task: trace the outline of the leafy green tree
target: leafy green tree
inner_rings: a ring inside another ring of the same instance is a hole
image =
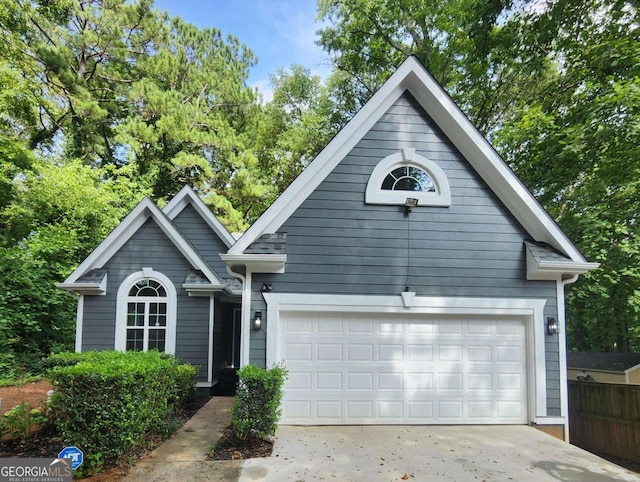
[[[553,2],[546,9],[523,20],[521,29],[523,41],[537,46],[550,62],[547,70],[539,75],[541,87],[536,95],[520,101],[496,138],[497,145],[514,169],[589,259],[602,263],[601,268],[580,278],[578,284],[569,287],[567,313],[570,348],[599,351],[619,351],[640,350],[640,242],[637,215],[640,210],[639,174],[640,170],[640,38],[637,7],[626,2],[593,0],[588,2]]]
[[[110,231],[144,194],[144,190],[129,181],[128,177],[113,177],[106,181],[100,170],[90,168],[79,161],[56,162],[37,160],[32,171],[13,183],[18,184],[14,201],[0,213],[6,225],[3,242],[0,248],[0,367],[7,378],[16,370],[32,373],[38,373],[40,359],[52,352],[72,348],[75,329],[75,300],[56,286]]]
[[[271,85],[273,89],[273,99],[264,106],[262,121],[258,124],[257,135],[258,158],[265,177],[273,187],[265,201],[265,209],[282,192],[313,159],[328,142],[338,129],[339,125],[335,118],[334,105],[329,97],[328,90],[319,76],[311,76],[308,70],[298,65],[293,65],[289,70],[279,69],[277,73],[271,76]]]
[[[29,134],[29,130],[35,121],[36,108],[23,80],[18,72],[6,63],[0,60],[0,114],[0,165],[0,210],[11,203],[14,195],[14,188],[12,180],[22,172],[30,169],[33,162],[34,156],[25,139]],[[4,228],[4,220],[0,220],[0,228]]]
[[[189,184],[205,196],[212,208],[231,229],[245,229],[253,205],[263,197],[267,189],[257,174],[257,160],[250,148],[253,141],[251,129],[254,125],[257,106],[254,92],[245,85],[249,68],[255,61],[252,53],[234,37],[224,38],[216,28],[199,29],[175,17],[171,22],[167,40],[153,54],[140,60],[139,66],[145,77],[131,85],[127,100],[137,109],[118,128],[118,141],[126,147],[126,162],[135,165],[139,176],[152,189],[155,200],[172,196],[185,184]]]
[[[114,127],[129,114],[130,107],[125,98],[130,85],[141,77],[136,65],[139,58],[150,55],[165,32],[165,17],[152,8],[153,0],[126,1],[122,0],[63,0],[51,1],[29,0],[0,0],[0,29],[5,50],[4,55],[15,68],[23,72],[39,107],[37,122],[31,133],[29,141],[32,148],[53,147],[62,144],[67,155],[95,165],[117,162],[119,147],[114,141]]]
[[[387,0],[318,0],[319,17],[330,24],[321,29],[319,43],[330,55],[335,68],[332,83],[335,87],[333,93],[342,109],[349,117],[358,110],[400,64],[410,55],[415,55],[452,96],[481,131],[487,134],[497,127],[516,96],[520,96],[536,86],[536,79],[523,74],[520,63],[537,61],[536,57],[522,57],[514,46],[520,45],[515,30],[509,26],[529,5],[529,1],[519,2],[516,8],[510,0],[466,0],[426,2],[419,0],[403,0],[391,2]]]

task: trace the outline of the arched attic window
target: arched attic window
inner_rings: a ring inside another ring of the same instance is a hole
[[[150,268],[143,268],[142,271],[134,273],[124,280],[119,289],[117,297],[116,336],[115,349],[123,351],[147,351],[152,349],[173,354],[175,350],[176,316],[176,291],[174,285],[165,275]]]
[[[443,170],[432,161],[416,153],[414,148],[404,148],[403,150],[386,157],[380,161],[371,174],[365,191],[365,203],[370,204],[404,205],[408,197],[418,199],[418,206],[433,206],[446,207],[451,205],[451,197],[449,183]]]

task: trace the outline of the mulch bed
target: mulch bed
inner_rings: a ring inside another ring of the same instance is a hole
[[[233,460],[253,458],[270,457],[273,449],[273,443],[269,441],[257,438],[251,438],[245,441],[236,442],[231,433],[231,428],[227,427],[223,433],[223,435],[214,448],[212,452],[206,460]]]

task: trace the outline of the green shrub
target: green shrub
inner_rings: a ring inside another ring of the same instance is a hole
[[[48,419],[41,409],[31,407],[28,402],[23,402],[18,405],[5,412],[0,420],[0,434],[4,435],[8,434],[10,438],[16,441],[23,441],[27,439],[35,426],[47,423]]]
[[[196,383],[198,370],[196,366],[189,364],[181,364],[176,366],[175,384],[176,402],[178,407],[184,407],[187,403],[191,401],[196,397],[197,391]]]
[[[231,419],[232,436],[238,440],[246,440],[251,437],[264,438],[275,435],[281,412],[280,407],[282,396],[282,387],[287,376],[287,370],[281,365],[276,365],[270,369],[263,369],[253,365],[247,365],[238,371],[239,381]]]
[[[196,368],[189,365],[183,369],[174,357],[156,352],[127,352],[101,351],[76,354],[56,354],[47,362],[51,367],[49,377],[54,385],[55,391],[50,404],[52,420],[65,442],[78,446],[89,456],[95,454],[105,459],[115,459],[129,454],[136,448],[145,444],[150,435],[166,433],[170,418],[184,398],[184,391],[190,392],[196,381]]]

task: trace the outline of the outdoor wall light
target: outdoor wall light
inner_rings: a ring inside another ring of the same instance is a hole
[[[546,328],[547,334],[551,335],[554,334],[558,334],[559,332],[559,327],[557,319],[553,317],[548,317],[546,321]]]
[[[412,208],[417,206],[418,204],[418,199],[416,198],[407,198],[405,202],[405,215],[408,216],[408,215],[412,210]]]
[[[253,329],[255,330],[259,330],[261,329],[262,321],[262,313],[261,311],[257,311],[256,310],[255,315],[253,322]]]
[[[273,288],[271,283],[263,283],[262,287],[261,288],[261,292],[271,292]]]

